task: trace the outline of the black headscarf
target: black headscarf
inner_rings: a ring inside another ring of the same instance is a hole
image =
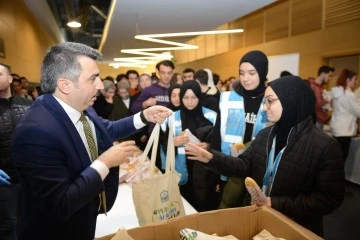
[[[202,97],[200,85],[195,81],[187,81],[181,86],[180,93],[180,97],[181,103],[180,108],[181,112],[182,130],[185,130],[187,127],[195,136],[196,134],[196,130],[201,127],[207,126],[208,125],[212,125],[212,124],[209,120],[204,117],[202,110]],[[185,94],[188,89],[191,89],[199,100],[198,104],[194,109],[190,110],[185,107],[182,100]]]
[[[168,89],[168,91],[169,101],[170,99],[169,104],[167,107],[172,110],[175,111],[179,110],[180,108],[180,106],[174,106],[171,101],[171,96],[174,89],[180,89],[181,87],[181,85],[176,83],[173,84],[172,83]],[[180,101],[181,103],[181,98]]]
[[[254,66],[259,76],[260,80],[260,82],[256,89],[252,90],[247,90],[242,86],[239,87],[237,91],[239,94],[245,97],[247,96],[250,97],[255,97],[260,95],[264,93],[266,88],[265,85],[266,78],[268,71],[268,61],[267,57],[263,52],[256,50],[246,53],[241,59],[239,65],[240,65],[245,62],[247,62]]]
[[[280,145],[275,148],[284,147],[286,144],[287,137],[292,127],[295,127],[296,132],[296,125],[311,116],[315,122],[315,96],[313,92],[309,86],[302,79],[297,76],[285,76],[270,82],[269,86],[276,94],[281,104],[283,109],[282,114],[278,122],[275,123],[276,129],[277,138],[276,145]]]

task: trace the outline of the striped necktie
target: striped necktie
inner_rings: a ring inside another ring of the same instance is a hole
[[[80,119],[83,125],[83,128],[88,145],[91,157],[91,161],[93,161],[97,159],[98,155],[97,149],[93,134],[91,130],[90,126],[84,114],[82,112]]]
[[[98,155],[98,153],[96,145],[93,134],[91,130],[90,125],[87,120],[84,114],[82,113],[81,112],[80,120],[83,125],[83,128],[88,145],[91,157],[91,161],[93,161],[97,159]],[[100,195],[101,204],[102,204],[105,214],[105,216],[107,212],[106,203],[106,196],[105,191],[102,191]]]

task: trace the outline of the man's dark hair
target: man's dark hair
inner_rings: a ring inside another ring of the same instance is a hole
[[[156,69],[159,71],[160,70],[160,66],[163,65],[163,66],[172,67],[170,68],[175,69],[175,67],[172,61],[168,60],[164,60],[160,62],[159,61],[156,65]]]
[[[183,70],[183,73],[187,73],[192,72],[194,75],[195,73],[195,71],[191,68],[187,68]]]
[[[213,77],[214,85],[218,85],[217,84],[220,80],[220,78],[219,74],[213,73]]]
[[[288,76],[292,76],[293,74],[288,71],[284,70],[286,71],[283,71],[280,73],[280,77]]]
[[[320,74],[322,73],[326,73],[326,74],[330,72],[334,72],[335,70],[335,68],[333,67],[329,67],[331,66],[323,65],[325,66],[321,66],[318,70],[318,76],[322,75]]]
[[[102,80],[109,80],[113,82],[114,82],[114,78],[111,76],[107,76]]]
[[[199,81],[201,83],[199,84],[206,85],[208,84],[208,73],[204,70],[199,70],[195,73],[194,78],[194,79]]]
[[[116,78],[116,82],[118,82],[125,78],[126,80],[127,78],[126,74],[120,73],[122,74],[118,74]]]
[[[135,70],[128,70],[126,73],[126,78],[129,79],[129,75],[132,74],[136,74],[137,78],[139,77],[139,73]]]
[[[21,84],[21,80],[19,79],[13,79],[12,82],[16,82],[20,84]]]
[[[88,57],[94,60],[102,60],[102,55],[98,51],[84,44],[72,42],[65,42],[54,46],[49,49],[43,60],[41,68],[41,87],[44,93],[54,93],[57,86],[57,81],[59,77],[63,77],[68,79],[76,83],[77,82],[82,71],[83,70],[78,60],[79,57],[83,56]]]

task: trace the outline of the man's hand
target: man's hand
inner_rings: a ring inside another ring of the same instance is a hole
[[[143,111],[144,116],[148,122],[157,123],[163,123],[167,117],[169,117],[172,113],[173,112],[169,109],[165,107],[159,105],[155,105],[144,110]]]
[[[188,156],[187,158],[191,160],[197,160],[202,162],[207,163],[213,158],[213,154],[210,152],[197,145],[192,143],[188,143],[187,146],[186,148],[185,146],[185,152]]]
[[[4,171],[0,169],[0,186],[9,185],[10,185],[10,182],[7,181],[11,178],[4,172]]]
[[[135,144],[135,141],[125,141],[113,146],[103,153],[98,157],[98,160],[102,161],[109,169],[113,167],[117,167],[121,164],[129,161],[129,157],[132,156],[134,152],[137,148]]]

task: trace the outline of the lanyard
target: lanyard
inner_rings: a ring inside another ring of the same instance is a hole
[[[274,162],[275,149],[276,137],[274,137],[268,161],[267,166],[266,172],[263,181],[263,185],[262,190],[265,194],[266,196],[270,196],[270,194],[272,187],[273,183],[277,170],[279,164],[283,153],[286,147],[286,146],[278,153]]]

